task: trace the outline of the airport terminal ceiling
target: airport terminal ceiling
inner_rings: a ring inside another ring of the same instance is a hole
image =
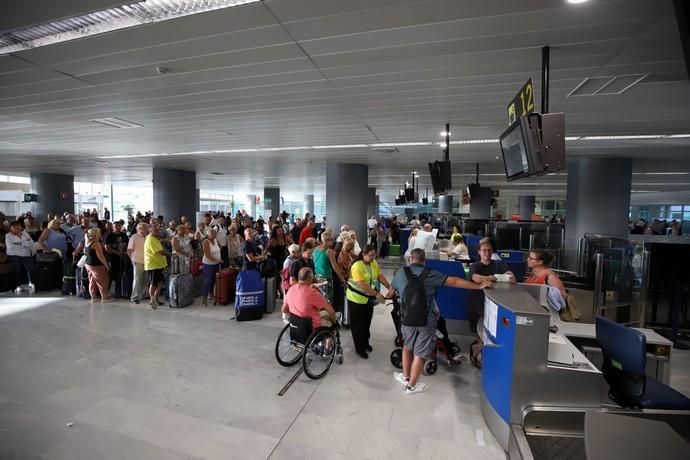
[[[495,141],[506,126],[506,106],[527,79],[533,78],[539,110],[542,45],[551,45],[550,110],[566,112],[567,153],[571,156],[621,156],[634,158],[633,192],[690,190],[690,135],[690,86],[671,0],[595,0],[575,6],[563,0],[412,1],[408,0],[267,0],[255,3],[132,28],[0,56],[0,155],[3,171],[26,174],[30,171],[71,173],[81,181],[149,182],[152,165],[197,170],[202,189],[261,192],[265,185],[318,194],[324,192],[326,160],[369,164],[369,182],[383,198],[391,198],[414,169],[420,172],[420,192],[431,186],[425,163],[442,158],[440,130],[450,122],[453,141]],[[480,162],[481,183],[513,193],[565,193],[566,173],[506,184],[498,142],[451,144],[455,187],[473,181],[475,163]],[[103,0],[96,2],[3,1],[0,28],[6,31],[85,13],[123,3]],[[620,94],[585,95],[589,87],[618,76],[615,84],[637,82]],[[133,128],[115,128],[90,120],[116,118],[138,126]],[[672,136],[625,139],[586,139],[590,136],[649,136]],[[675,172],[671,176],[648,173]]]

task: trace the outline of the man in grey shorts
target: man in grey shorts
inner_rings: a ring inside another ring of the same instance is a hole
[[[436,345],[436,330],[439,311],[435,299],[435,290],[444,286],[474,290],[479,290],[492,286],[491,280],[477,283],[457,277],[449,276],[431,269],[423,280],[424,289],[427,302],[427,324],[421,327],[401,326],[403,338],[403,372],[395,372],[394,377],[405,389],[406,394],[415,394],[425,391],[428,386],[424,383],[418,383],[418,379],[424,367],[425,360],[431,358]],[[410,269],[415,276],[419,276],[424,269],[425,259],[425,253],[423,249],[412,249],[410,256]],[[398,293],[402,302],[404,298],[404,291],[409,281],[403,269],[397,271],[391,285]],[[406,305],[401,305],[403,311]]]

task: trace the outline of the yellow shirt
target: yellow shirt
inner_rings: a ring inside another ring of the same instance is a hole
[[[149,270],[162,269],[167,267],[167,261],[165,256],[159,253],[163,248],[159,239],[152,235],[147,235],[144,246],[144,260],[145,270]]]
[[[375,290],[378,278],[381,272],[375,259],[368,265],[362,261],[358,261],[353,264],[350,270],[350,278],[347,282],[353,282],[363,281]],[[369,298],[355,292],[351,289],[348,288],[346,293],[347,299],[355,303],[364,304],[368,303]]]

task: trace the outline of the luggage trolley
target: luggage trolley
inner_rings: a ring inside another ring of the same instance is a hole
[[[344,360],[339,331],[340,327],[339,319],[333,326],[313,329],[311,317],[305,317],[290,315],[288,324],[282,329],[275,346],[275,355],[279,364],[286,367],[292,366],[301,360],[304,372],[309,378],[319,379],[325,376],[330,369],[334,360],[339,364],[343,364]]]

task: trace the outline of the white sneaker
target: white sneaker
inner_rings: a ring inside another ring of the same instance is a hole
[[[406,388],[409,382],[409,378],[405,377],[404,376],[402,372],[395,372],[393,375],[394,379],[404,387]]]
[[[425,383],[419,382],[415,387],[411,387],[408,385],[406,386],[405,393],[409,395],[420,393],[421,393],[427,390],[427,386]]]
[[[29,283],[28,285],[28,289],[29,293],[34,293],[36,291],[33,283]]]
[[[18,286],[15,290],[16,293],[19,294],[23,292],[23,288],[20,286]]]

